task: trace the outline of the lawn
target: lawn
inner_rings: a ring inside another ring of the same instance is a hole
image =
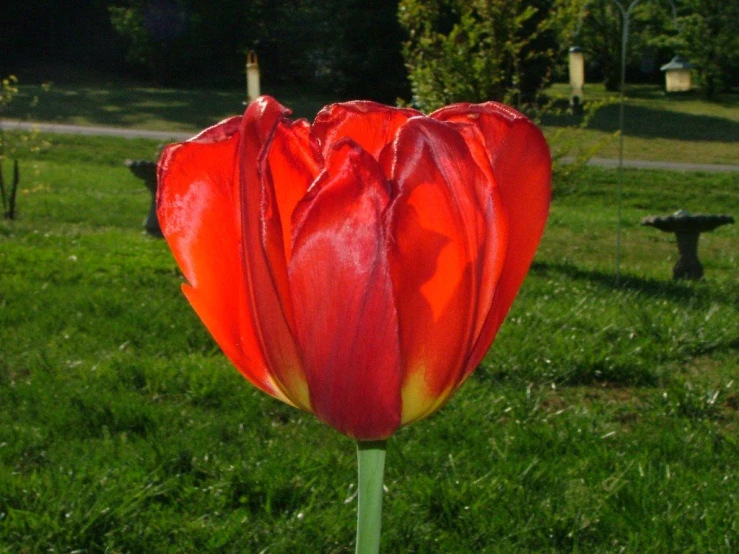
[[[679,209],[739,214],[739,175],[626,171],[624,182],[622,279],[615,283],[615,173],[589,167],[577,184],[555,199],[548,227],[530,275],[486,360],[450,403],[432,418],[400,431],[389,442],[383,541],[384,553],[733,553],[739,549],[739,378],[739,293],[736,224],[702,236],[699,252],[707,274],[701,283],[668,280],[677,254],[674,237],[638,225],[642,216]],[[122,164],[122,159],[151,157],[157,144],[146,140],[50,136],[51,147],[23,159],[17,221],[0,223],[0,552],[344,553],[353,552],[355,460],[354,443],[317,421],[254,390],[230,367],[179,291],[181,277],[164,242],[141,233],[150,195]]]
[[[244,91],[152,88],[129,83],[99,81],[80,84],[59,83],[46,90],[35,84],[21,84],[19,96],[9,108],[7,117],[64,123],[119,126],[143,129],[181,131],[197,131],[227,117],[243,111]],[[739,94],[726,94],[709,103],[696,94],[666,97],[657,86],[629,86],[626,113],[624,155],[627,159],[657,160],[702,163],[739,164]],[[556,142],[555,149],[575,145],[572,153],[599,144],[598,157],[618,157],[618,104],[610,104],[600,109],[584,131],[568,129],[562,134],[556,133],[559,129],[579,123],[580,119],[569,116],[545,117],[543,122],[548,137]],[[296,116],[311,118],[324,105],[341,99],[334,96],[264,87],[262,92],[272,95],[294,111]],[[606,92],[601,85],[591,85],[586,88],[586,99],[601,100],[614,96]],[[554,85],[549,91],[550,96],[565,104],[569,93],[566,85]],[[30,107],[35,96],[39,101]]]
[[[54,84],[46,90],[41,85],[20,85],[19,94],[10,107],[7,118],[30,118],[34,120],[85,125],[100,125],[168,131],[198,131],[221,120],[244,112],[245,90],[176,89],[146,86],[129,83],[98,82],[83,84]],[[336,97],[308,92],[302,93],[293,89],[284,92],[280,89],[272,91],[262,90],[266,94],[271,94],[293,109],[296,117],[313,117],[323,105],[337,100]],[[34,97],[38,98],[38,102],[31,106]]]
[[[660,87],[644,85],[628,86],[624,128],[624,157],[628,159],[657,160],[700,163],[739,164],[739,94],[725,94],[711,101],[705,99],[696,92],[666,96]],[[600,101],[609,98],[615,101],[597,111],[585,131],[576,133],[567,132],[584,146],[601,143],[602,147],[596,155],[614,158],[618,157],[618,141],[615,135],[619,128],[619,105],[613,93],[607,93],[600,84],[586,87],[585,100]],[[578,119],[571,116],[545,117],[543,121],[551,137],[556,129],[578,123]],[[568,85],[554,85],[549,92],[553,98],[568,99]]]

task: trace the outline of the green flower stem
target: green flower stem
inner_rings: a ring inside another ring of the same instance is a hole
[[[358,511],[356,549],[356,554],[378,554],[380,546],[383,480],[387,441],[358,441]]]

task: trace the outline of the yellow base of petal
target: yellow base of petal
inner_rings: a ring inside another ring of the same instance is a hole
[[[441,407],[446,401],[452,393],[454,389],[452,385],[443,390],[440,394],[436,395],[431,393],[424,377],[425,373],[425,369],[420,369],[409,375],[404,382],[401,393],[402,407],[401,425],[406,425],[426,417]]]

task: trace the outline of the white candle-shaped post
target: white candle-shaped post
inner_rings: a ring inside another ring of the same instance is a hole
[[[256,53],[253,51],[249,51],[247,55],[246,67],[247,89],[247,102],[251,102],[260,96],[260,75],[258,62]]]

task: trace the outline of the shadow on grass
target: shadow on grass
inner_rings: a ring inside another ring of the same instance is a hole
[[[40,86],[31,85],[21,86],[18,99],[7,110],[6,117],[42,121],[156,129],[188,130],[199,129],[210,126],[227,117],[243,113],[245,94],[243,90],[208,90],[113,86],[61,85],[44,92]],[[295,117],[306,117],[312,119],[318,110],[332,99],[293,91],[270,90],[262,92],[271,94],[294,111]],[[38,104],[29,109],[34,95],[39,97]]]
[[[617,282],[615,272],[580,268],[574,265],[567,263],[534,262],[531,267],[531,272],[541,276],[546,276],[552,272],[561,274],[575,280],[585,280],[607,289],[632,292],[655,298],[668,298],[682,304],[688,304],[699,300],[708,300],[721,303],[732,302],[731,299],[717,296],[715,292],[705,287],[697,286],[695,282],[683,281],[662,280],[651,278],[637,277],[632,275],[624,276]]]
[[[633,85],[628,85],[627,97],[651,100],[662,100],[669,99],[669,103],[687,103],[699,101],[727,108],[739,107],[739,94],[729,92],[721,94],[713,98],[708,98],[696,90],[688,92],[666,94],[662,86],[648,85]]]
[[[646,138],[665,138],[688,141],[725,142],[739,142],[739,122],[719,117],[694,114],[636,105],[626,103],[625,112],[625,133],[631,136]],[[619,130],[619,104],[615,103],[601,108],[590,121],[587,128],[611,133]],[[542,122],[545,126],[561,127],[575,125],[581,121],[575,116],[569,115],[543,117]]]

